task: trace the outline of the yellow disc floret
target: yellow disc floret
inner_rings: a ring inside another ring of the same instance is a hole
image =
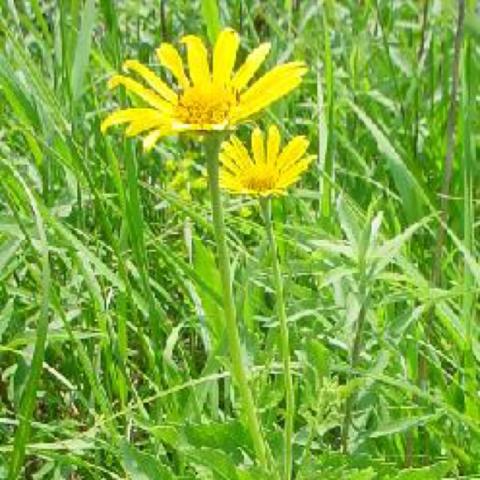
[[[175,117],[181,122],[185,124],[211,125],[214,124],[221,125],[228,122],[229,114],[232,108],[235,104],[235,95],[228,91],[224,87],[220,87],[211,83],[206,85],[189,87],[185,91],[180,97],[175,110]]]
[[[260,192],[272,190],[275,186],[277,179],[277,172],[268,165],[264,164],[258,165],[254,164],[249,168],[247,168],[241,177],[241,182],[248,190]]]

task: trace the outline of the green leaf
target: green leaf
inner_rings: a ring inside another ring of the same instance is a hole
[[[183,444],[183,440],[180,433],[176,427],[171,425],[158,425],[154,430],[154,435],[163,442],[173,448],[181,448]]]
[[[258,467],[251,467],[247,469],[241,468],[237,468],[237,472],[239,480],[272,480],[276,477],[272,474],[269,474],[260,468]]]
[[[451,470],[453,466],[452,462],[448,461],[443,461],[432,465],[421,468],[404,470],[397,475],[396,480],[440,480],[444,479]]]
[[[469,12],[466,14],[465,21],[465,31],[469,34],[476,38],[478,41],[480,38],[480,16],[476,14],[473,12]]]
[[[28,377],[17,414],[20,420],[19,425],[15,433],[13,451],[10,459],[9,480],[14,480],[18,478],[21,472],[24,462],[26,447],[29,439],[31,422],[37,399],[37,389],[43,369],[43,365],[50,317],[51,275],[49,247],[44,222],[35,195],[29,187],[25,179],[17,170],[2,159],[1,164],[7,168],[2,169],[2,175],[9,175],[15,182],[24,196],[24,202],[28,205],[29,213],[34,218],[39,241],[37,254],[41,273],[37,280],[38,286],[38,293],[40,301],[39,314],[36,327],[36,335],[33,354],[30,366]]]
[[[308,339],[306,343],[305,348],[307,356],[307,360],[314,369],[319,378],[326,377],[329,373],[329,353],[328,349],[324,346],[322,342],[314,338],[312,339]]]
[[[362,223],[357,213],[355,213],[351,206],[343,196],[339,196],[337,202],[337,210],[340,222],[340,225],[348,241],[356,252],[359,247],[358,243],[361,237],[362,229],[361,227]]]
[[[227,454],[221,451],[208,448],[198,448],[194,449],[190,449],[185,452],[186,457],[193,463],[200,466],[205,467],[211,471],[215,480],[239,480],[235,466]]]
[[[32,100],[23,89],[23,84],[19,82],[8,60],[2,55],[0,58],[0,86],[2,90],[2,94],[10,105],[15,115],[16,120],[38,129],[39,122],[38,113]]]
[[[0,342],[2,339],[2,337],[6,330],[7,330],[9,323],[12,318],[14,300],[11,298],[6,304],[0,311]]]
[[[368,468],[357,472],[353,472],[349,474],[346,478],[349,480],[372,480],[378,477],[376,473],[371,466]]]
[[[80,31],[77,40],[71,75],[71,88],[72,96],[74,101],[78,100],[83,91],[83,87],[85,74],[88,64],[91,48],[92,31],[93,31],[96,13],[95,0],[86,0],[83,11]]]
[[[374,269],[375,271],[374,275],[376,275],[383,271],[386,267],[398,254],[401,249],[421,227],[425,226],[426,220],[423,220],[410,226],[404,231],[395,237],[383,243],[383,244],[369,253],[369,261],[375,261]]]
[[[214,44],[215,42],[221,27],[218,5],[216,0],[202,0],[201,4],[202,14],[205,24],[206,24],[208,37],[211,43]]]
[[[209,248],[198,238],[194,238],[194,248],[193,261],[196,274],[203,280],[204,284],[196,282],[198,294],[201,300],[202,306],[205,312],[207,328],[211,337],[216,341],[220,339],[224,329],[224,321],[223,310],[213,297],[210,292],[221,292],[222,290],[220,275],[215,262],[215,257]]]
[[[395,434],[400,433],[412,428],[420,425],[424,425],[432,421],[438,420],[445,412],[441,411],[433,414],[424,415],[401,419],[397,420],[381,425],[373,432],[368,435],[371,438],[376,438]]]
[[[404,204],[404,211],[410,221],[416,221],[424,215],[424,208],[427,198],[425,193],[417,180],[398,153],[395,148],[387,137],[367,114],[352,102],[348,102],[350,107],[364,124],[375,140],[379,151],[386,157],[391,174]]]
[[[133,480],[156,480],[160,479],[165,480],[169,480],[174,478],[172,472],[166,467],[162,465],[152,456],[141,452],[134,446],[126,442],[122,442],[120,449],[124,468],[126,472]]]
[[[227,423],[213,423],[198,425],[188,425],[184,427],[184,432],[189,444],[195,447],[208,447],[214,449],[221,450],[234,456],[238,456],[240,462],[242,458],[242,450],[247,450],[252,451],[251,439],[240,422],[236,421],[232,421]]]
[[[0,244],[0,272],[4,271],[7,266],[11,260],[17,257],[17,252],[23,241],[16,239],[12,239],[8,241]]]

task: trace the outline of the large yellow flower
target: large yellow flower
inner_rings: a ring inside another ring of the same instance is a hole
[[[220,154],[221,169],[220,174],[220,186],[234,194],[246,194],[265,197],[284,193],[287,187],[296,182],[301,174],[307,169],[314,156],[305,156],[309,143],[305,136],[296,136],[280,151],[280,144],[281,140],[279,131],[276,126],[270,126],[265,149],[264,133],[257,127],[251,135],[251,147],[253,159],[244,145],[236,136],[232,135],[229,141],[223,142]]]
[[[172,44],[162,43],[156,53],[161,64],[168,69],[179,85],[174,87],[168,85],[146,66],[135,60],[127,60],[124,64],[124,69],[137,75],[149,88],[127,75],[114,75],[109,81],[109,89],[122,85],[146,103],[145,108],[128,108],[113,112],[102,123],[102,132],[113,125],[129,124],[125,134],[131,136],[146,133],[143,143],[146,150],[152,148],[160,137],[177,132],[192,131],[222,130],[231,128],[243,120],[259,111],[297,87],[306,71],[304,62],[292,62],[276,66],[249,86],[247,86],[263,62],[270,49],[270,43],[262,44],[252,51],[238,70],[234,71],[236,56],[239,45],[239,36],[234,30],[227,28],[220,33],[213,50],[211,70],[207,49],[199,37],[192,35],[184,36],[180,42],[186,44],[189,76],[185,72],[180,54]]]

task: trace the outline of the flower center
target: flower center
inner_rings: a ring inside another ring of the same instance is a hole
[[[235,96],[232,92],[213,84],[195,86],[187,88],[180,97],[179,102],[176,108],[176,116],[182,123],[189,124],[221,124],[226,122],[230,111],[235,102]]]
[[[274,171],[266,165],[262,164],[253,166],[246,172],[242,181],[243,185],[248,189],[254,191],[261,192],[273,189],[277,181],[277,177]]]

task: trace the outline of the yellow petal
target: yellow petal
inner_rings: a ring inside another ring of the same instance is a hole
[[[242,90],[255,74],[258,69],[264,61],[271,47],[270,43],[264,43],[259,46],[248,55],[245,61],[236,73],[232,81],[233,87],[238,91]]]
[[[282,171],[288,169],[290,165],[291,165],[303,157],[308,147],[309,143],[306,137],[302,136],[296,136],[289,142],[281,152],[277,159],[277,168]]]
[[[143,148],[145,152],[147,152],[151,150],[155,145],[160,138],[161,137],[166,135],[170,132],[166,129],[158,129],[151,131],[143,140]]]
[[[128,70],[132,70],[142,77],[154,90],[160,94],[163,98],[171,103],[176,104],[178,100],[176,93],[167,85],[153,72],[147,67],[139,62],[135,60],[128,60],[124,62],[124,68]]]
[[[268,132],[267,149],[267,163],[270,165],[274,165],[276,161],[279,151],[281,138],[280,137],[280,133],[278,129],[275,125],[271,125]]]
[[[242,169],[249,168],[253,163],[251,158],[247,150],[242,142],[234,134],[230,138],[229,142],[225,142],[221,145],[223,150],[230,158],[234,159],[235,163]]]
[[[276,186],[282,188],[292,184],[298,181],[300,174],[306,170],[310,164],[314,156],[309,156],[291,165],[289,169],[282,172],[279,180]]]
[[[192,35],[188,35],[182,38],[181,42],[186,44],[187,48],[187,54],[190,77],[194,85],[204,85],[211,82],[211,78],[208,60],[208,53],[202,40],[198,36]]]
[[[116,111],[107,116],[103,121],[101,125],[101,130],[103,134],[108,128],[112,126],[121,124],[131,122],[137,119],[141,119],[150,114],[154,113],[158,114],[158,111],[153,109],[131,108]]]
[[[128,90],[140,97],[150,105],[165,113],[171,113],[173,108],[172,104],[163,99],[153,91],[144,87],[136,81],[121,75],[115,75],[108,81],[108,86],[111,90],[119,85],[123,85]]]
[[[230,82],[231,76],[236,59],[236,55],[239,44],[239,36],[233,29],[227,28],[222,31],[219,35],[214,48],[213,59],[213,81],[219,85],[226,85]]]
[[[236,122],[250,116],[269,105],[288,93],[299,85],[302,77],[307,71],[302,62],[292,62],[292,63],[281,65],[274,68],[263,76],[252,85],[246,92],[241,95],[239,105],[232,113],[232,121]]]
[[[219,155],[219,158],[223,169],[227,169],[228,170],[234,174],[238,174],[242,172],[239,166],[235,161],[235,159],[234,159],[225,153],[225,151],[221,151]]]
[[[172,45],[168,43],[162,43],[156,51],[157,56],[161,64],[165,67],[170,70],[173,75],[177,80],[182,88],[184,89],[190,86],[190,83],[185,73],[182,60],[176,48]]]
[[[301,80],[301,78],[307,71],[305,64],[302,62],[291,62],[286,64],[278,65],[264,75],[248,88],[249,89],[241,95],[241,99],[246,102],[247,102],[256,97],[262,92],[267,93],[275,92],[275,87],[278,82],[296,81]],[[267,92],[263,91],[267,88]]]
[[[168,117],[160,115],[156,117],[153,116],[149,118],[140,118],[132,121],[124,133],[128,136],[134,136],[152,129],[161,127],[165,127],[168,123]]]
[[[221,187],[231,191],[240,191],[244,188],[240,182],[239,182],[237,177],[223,170],[220,174],[220,185]]]
[[[264,140],[262,131],[258,128],[255,128],[251,136],[251,146],[253,154],[254,159],[256,164],[265,164],[265,157]]]

